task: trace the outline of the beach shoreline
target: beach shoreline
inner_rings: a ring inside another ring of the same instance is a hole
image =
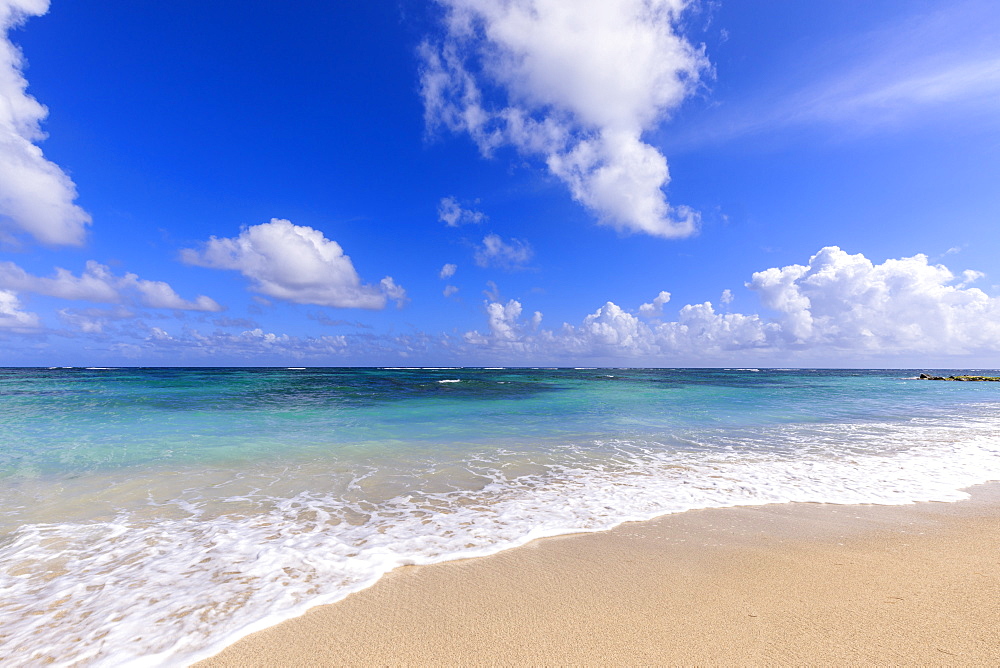
[[[546,538],[491,556],[395,569],[371,587],[240,640],[197,666],[466,664],[755,663],[896,663],[975,664],[1000,662],[1000,494],[1000,482],[969,487],[970,500],[897,506],[798,503],[697,510],[621,525],[609,531]]]

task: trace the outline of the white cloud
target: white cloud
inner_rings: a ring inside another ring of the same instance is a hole
[[[639,308],[640,315],[649,316],[657,315],[662,313],[664,305],[670,301],[671,295],[668,291],[661,291],[651,303],[644,303]]]
[[[0,290],[0,329],[18,330],[31,330],[39,328],[40,324],[38,315],[21,310],[21,305],[16,294],[6,290]]]
[[[496,266],[508,269],[519,269],[533,257],[533,249],[527,242],[513,238],[506,242],[498,235],[489,233],[483,240],[481,245],[477,247],[474,258],[477,265],[484,268],[492,266]]]
[[[108,267],[94,261],[88,261],[82,274],[78,276],[63,268],[56,268],[54,276],[49,278],[32,275],[19,266],[11,262],[0,262],[0,289],[45,295],[70,300],[78,300],[102,303],[134,303],[153,308],[215,312],[223,310],[222,306],[207,296],[199,296],[193,301],[183,299],[165,282],[140,279],[136,274],[127,273],[123,276],[115,276]]]
[[[503,340],[514,340],[516,336],[515,329],[522,310],[521,302],[510,300],[505,304],[494,302],[486,304],[486,311],[491,335],[495,338]]]
[[[46,138],[40,124],[47,115],[47,109],[25,91],[28,84],[22,74],[24,60],[21,51],[10,41],[9,31],[30,16],[40,16],[48,11],[48,0],[0,0],[0,124],[0,229],[8,241],[13,240],[11,233],[26,232],[42,243],[53,245],[79,245],[83,243],[90,216],[81,208],[73,203],[77,196],[75,184],[57,165],[46,159],[36,143]]]
[[[346,308],[383,309],[388,300],[395,300],[400,307],[406,298],[405,290],[389,277],[383,278],[378,285],[363,285],[352,263],[339,244],[325,237],[321,231],[305,226],[293,225],[289,220],[273,219],[268,223],[243,228],[237,238],[211,238],[199,249],[183,249],[180,258],[188,264],[221,269],[237,270],[250,280],[252,289],[264,295],[297,303]]]
[[[336,337],[299,337],[265,330],[249,323],[240,334],[196,331],[203,318],[189,318],[178,333],[160,313],[159,322],[148,323],[125,306],[109,309],[59,310],[59,318],[76,331],[64,333],[102,343],[98,348],[151,360],[256,360],[277,363],[294,359],[389,363],[403,359],[434,363],[447,360],[463,363],[562,364],[581,362],[617,365],[847,366],[986,366],[1000,364],[1000,300],[969,284],[984,277],[976,270],[953,271],[920,255],[875,263],[860,254],[849,254],[836,247],[826,247],[803,264],[782,265],[754,273],[746,285],[761,300],[761,313],[719,313],[711,302],[683,305],[671,315],[660,313],[650,318],[641,306],[631,313],[611,300],[571,324],[542,325],[542,313],[528,311],[520,300],[501,298],[498,286],[489,283],[484,304],[485,327],[459,336],[415,332],[399,335],[364,332]],[[40,330],[38,316],[25,310],[5,280],[41,293],[75,299],[99,300],[103,294],[138,303],[144,295],[133,287],[128,291],[105,279],[106,267],[90,265],[81,277],[66,273],[39,280],[4,262],[0,267],[0,329],[28,333]],[[647,305],[666,311],[668,302],[662,292]]]
[[[855,124],[864,127],[882,126],[897,127],[905,121],[911,122],[930,114],[944,112],[950,116],[982,110],[992,113],[995,109],[995,102],[1000,93],[1000,52],[989,55],[979,53],[930,57],[900,51],[882,55],[882,59],[860,63],[852,70],[809,86],[788,101],[780,118],[785,123],[819,121]]]
[[[568,329],[579,338],[599,347],[612,347],[627,353],[648,352],[651,330],[633,315],[625,311],[611,301],[606,304],[585,318],[580,328],[575,331]]]
[[[575,199],[594,211],[602,222],[619,230],[672,238],[694,234],[699,216],[687,207],[670,207],[663,190],[670,180],[666,158],[654,147],[643,142],[643,133],[653,129],[696,88],[708,63],[703,53],[680,35],[676,27],[687,0],[508,0],[437,0],[445,7],[445,35],[439,43],[425,42],[419,51],[423,61],[421,81],[427,127],[469,133],[486,156],[499,146],[511,145],[523,154],[541,156],[552,173],[566,183]]]
[[[439,278],[443,280],[452,277],[456,273],[457,269],[457,264],[444,264],[439,273]]]
[[[1000,338],[1000,301],[977,288],[965,287],[968,282],[983,276],[978,272],[965,272],[965,282],[956,283],[956,276],[944,265],[930,265],[926,255],[887,260],[877,266],[861,254],[851,255],[836,247],[825,247],[810,259],[808,265],[791,265],[755,273],[747,286],[759,293],[763,305],[778,312],[783,334],[791,344],[877,351],[886,353],[920,351],[956,354],[995,349]]]
[[[638,359],[650,364],[660,360],[700,361],[753,359],[777,362],[792,359],[810,359],[842,364],[846,361],[943,358],[972,354],[997,360],[1000,350],[1000,300],[966,284],[983,276],[979,271],[965,270],[960,281],[946,266],[929,264],[924,254],[875,264],[860,254],[851,255],[834,246],[821,249],[806,265],[793,265],[756,272],[746,286],[758,294],[764,307],[777,313],[773,320],[757,314],[717,313],[710,302],[682,306],[675,321],[645,321],[609,301],[576,325],[564,324],[560,329],[531,331],[521,319],[522,303],[489,298],[486,307],[489,335],[473,331],[466,334],[465,343],[536,360],[565,360],[569,358]],[[665,303],[669,293],[661,292],[657,299],[640,307],[639,315],[646,316]]]
[[[985,273],[974,270],[964,270],[962,273],[963,280],[956,286],[962,288],[963,288],[970,284],[975,282],[985,277]]]
[[[486,215],[481,212],[475,210],[463,208],[455,197],[445,197],[440,200],[438,210],[439,220],[447,225],[451,227],[457,227],[467,223],[478,224],[487,219]]]
[[[455,294],[459,291],[458,287],[451,285],[446,285],[442,293],[444,297],[449,297]]]
[[[530,329],[537,329],[543,317],[541,313],[536,311],[528,324],[521,322],[522,306],[519,301],[512,299],[504,303],[487,300],[484,304],[489,330],[488,336],[481,334],[477,331],[467,332],[464,337],[467,342],[479,345],[495,345],[499,343],[507,347],[513,345],[514,349],[522,349],[526,350],[531,346],[531,342],[526,340],[522,344],[522,335]]]
[[[711,303],[684,306],[680,311],[677,321],[652,324],[645,323],[612,302],[608,302],[594,313],[586,317],[579,327],[565,326],[561,334],[567,350],[594,355],[649,358],[656,357],[713,358],[730,351],[767,349],[771,347],[774,328],[761,321],[757,315],[716,314]]]
[[[724,289],[720,297],[720,303],[724,305],[730,304],[734,299],[734,295],[730,289]]]
[[[212,299],[203,295],[199,296],[193,301],[183,300],[167,283],[160,281],[139,280],[134,274],[127,274],[121,284],[124,289],[129,289],[133,286],[140,296],[139,303],[152,308],[217,312],[225,309]]]
[[[386,299],[396,302],[397,307],[402,307],[407,300],[406,291],[402,286],[397,285],[391,277],[385,277],[379,281],[379,287]]]

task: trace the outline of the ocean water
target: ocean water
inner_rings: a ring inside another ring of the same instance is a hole
[[[544,536],[607,529],[620,523],[698,508],[783,502],[902,503],[964,499],[963,487],[1000,478],[1000,383],[918,382],[915,371],[755,369],[61,369],[0,369],[0,664],[17,665],[178,665],[208,656],[243,635],[366,587],[397,566],[489,554]]]

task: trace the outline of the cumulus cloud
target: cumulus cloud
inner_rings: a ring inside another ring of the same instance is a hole
[[[10,41],[9,32],[29,17],[45,14],[48,10],[48,0],[0,0],[0,230],[9,241],[18,233],[26,233],[43,243],[53,245],[82,245],[91,218],[85,211],[74,203],[77,195],[74,183],[58,166],[45,158],[37,143],[46,137],[40,125],[47,114],[47,109],[26,92],[28,84],[22,73],[24,62],[23,53]]]
[[[836,246],[822,249],[804,265],[790,265],[754,273],[747,286],[758,293],[764,306],[777,312],[782,331],[789,344],[892,352],[915,351],[944,351],[962,353],[995,348],[1000,338],[1000,300],[966,284],[982,276],[979,272],[964,272],[962,283],[946,266],[930,264],[926,255],[887,260],[881,264],[874,264],[862,254],[851,255]]]
[[[489,335],[469,331],[465,338],[466,343],[539,359],[563,359],[570,357],[692,360],[741,359],[747,356],[776,362],[800,356],[843,362],[846,358],[888,360],[908,355],[941,357],[972,354],[990,355],[995,359],[1000,351],[1000,299],[967,284],[983,275],[970,269],[957,275],[943,265],[931,265],[923,254],[876,264],[861,254],[851,255],[836,247],[825,247],[805,264],[771,268],[753,274],[746,286],[759,295],[762,305],[776,315],[718,313],[711,302],[683,305],[674,321],[645,321],[638,316],[648,316],[666,303],[670,293],[664,292],[634,314],[609,301],[575,325],[565,324],[559,329],[532,331],[521,319],[522,303],[512,300],[505,303],[490,294],[486,306]]]
[[[388,276],[375,285],[363,284],[350,259],[338,243],[325,237],[322,232],[307,226],[293,225],[289,220],[273,219],[268,223],[243,228],[237,237],[227,238],[212,237],[198,249],[181,250],[181,260],[189,264],[211,268],[236,270],[251,281],[251,288],[264,295],[297,303],[346,308],[383,309],[389,299],[402,306],[407,293]]]
[[[56,268],[54,275],[48,278],[32,275],[13,262],[0,262],[0,289],[10,290],[16,293],[33,293],[64,299],[116,304],[133,303],[153,308],[215,312],[223,310],[222,306],[209,297],[202,295],[192,300],[185,300],[166,282],[140,279],[134,272],[116,277],[107,266],[94,261],[88,261],[82,274],[78,276],[63,268]]]
[[[530,323],[524,323],[521,319],[523,308],[521,303],[517,300],[511,299],[505,303],[487,300],[484,305],[489,330],[488,334],[482,334],[477,331],[467,332],[464,337],[467,342],[480,345],[500,343],[506,345],[514,344],[515,349],[528,349],[532,342],[528,341],[522,341],[522,336],[531,329],[537,328],[543,317],[541,313],[537,311],[532,316]]]
[[[724,289],[720,297],[720,301],[723,305],[727,305],[733,302],[734,296],[730,289]]]
[[[487,219],[486,215],[481,212],[475,210],[463,208],[455,197],[445,197],[440,200],[438,210],[439,220],[450,227],[458,227],[464,224],[479,224]]]
[[[772,352],[778,350],[780,328],[776,324],[764,322],[758,315],[728,314],[716,313],[711,303],[683,306],[674,322],[645,322],[636,315],[609,301],[588,316],[578,325],[564,324],[559,330],[534,330],[540,320],[540,315],[532,330],[519,320],[521,306],[519,302],[505,305],[496,302],[488,303],[487,308],[490,336],[483,336],[477,331],[467,332],[465,341],[487,347],[501,353],[507,351],[523,356],[557,360],[568,358],[641,359],[650,362],[660,359],[715,359],[735,353],[758,352]]]
[[[710,302],[687,304],[669,313],[666,291],[631,312],[610,300],[574,322],[542,326],[542,313],[529,311],[520,300],[501,297],[498,287],[490,282],[483,301],[484,326],[460,336],[414,332],[399,336],[365,331],[338,337],[297,337],[233,321],[215,321],[219,327],[240,327],[240,332],[197,332],[199,319],[189,319],[180,333],[161,322],[154,328],[124,305],[110,309],[61,310],[58,317],[80,335],[106,342],[112,334],[120,338],[106,350],[152,359],[264,360],[279,363],[284,359],[345,360],[361,363],[402,359],[467,362],[508,360],[517,364],[563,364],[579,362],[641,365],[787,365],[936,366],[969,366],[969,362],[948,365],[948,360],[975,358],[974,367],[1000,364],[1000,299],[972,285],[984,276],[977,270],[952,270],[921,255],[878,262],[828,246],[801,264],[772,267],[752,274],[745,286],[760,300],[760,313],[722,313]],[[116,297],[114,282],[98,280],[107,270],[99,265],[77,276],[66,273],[41,280],[3,262],[0,266],[0,328],[10,333],[39,331],[38,316],[25,310],[8,284],[70,299]],[[120,301],[140,303],[142,294],[117,288]],[[661,310],[650,317],[647,306]]]
[[[451,285],[446,285],[442,293],[444,297],[449,297],[455,294],[459,291],[458,287]]]
[[[657,315],[662,313],[664,305],[670,301],[671,295],[668,291],[661,291],[651,303],[644,303],[639,308],[639,312],[640,314],[648,317]]]
[[[19,300],[16,294],[7,290],[0,290],[0,329],[15,330],[30,330],[39,328],[40,324],[38,316],[33,313],[23,311]]]
[[[668,357],[686,356],[712,357],[734,351],[761,350],[772,348],[776,327],[763,322],[757,315],[717,314],[710,302],[681,307],[676,321],[648,324],[609,301],[596,311],[586,317],[580,327],[565,326],[561,334],[566,350],[607,356],[646,357]]]
[[[505,305],[495,302],[486,304],[486,311],[491,335],[495,338],[506,340],[512,340],[516,339],[515,328],[522,311],[520,302],[510,299]]]
[[[531,245],[524,241],[512,238],[507,243],[497,234],[488,234],[476,249],[474,258],[477,265],[484,268],[494,266],[509,269],[519,269],[532,258],[533,252]]]
[[[449,278],[453,276],[457,270],[457,264],[444,264],[439,273],[439,278],[443,280]]]
[[[677,27],[688,0],[509,0],[437,0],[445,8],[444,37],[421,44],[421,83],[427,128],[469,133],[485,156],[500,146],[510,145],[522,154],[541,157],[551,173],[563,181],[575,199],[595,212],[601,222],[622,231],[672,238],[694,234],[699,215],[685,206],[671,207],[663,191],[670,179],[666,157],[643,139],[644,133],[655,128],[695,90],[709,63],[700,49],[687,41]]]

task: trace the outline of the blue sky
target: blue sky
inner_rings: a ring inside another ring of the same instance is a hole
[[[247,365],[999,366],[1000,356],[1000,11],[993,2],[683,2],[679,0],[562,0],[243,3],[237,13],[226,3],[0,0],[0,22],[6,31],[0,69],[0,365]]]

